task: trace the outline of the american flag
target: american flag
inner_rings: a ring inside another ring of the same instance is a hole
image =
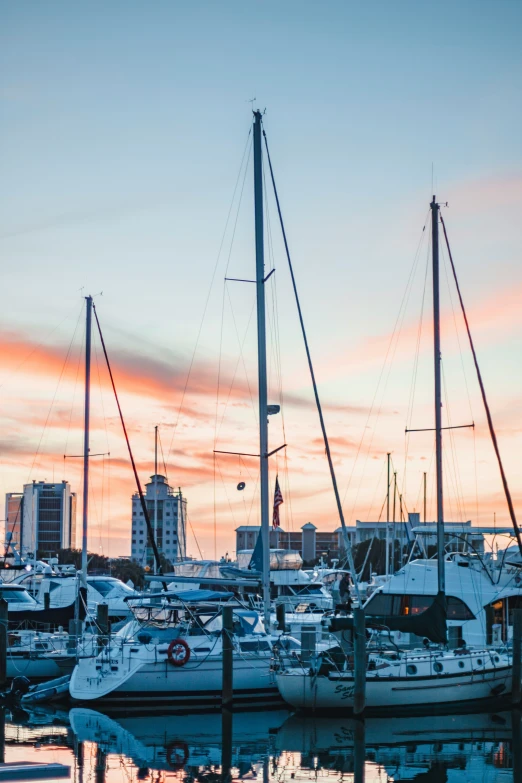
[[[278,480],[278,476],[276,476],[275,490],[274,495],[273,520],[272,521],[273,529],[276,529],[280,527],[279,506],[284,502],[281,490],[279,484]]]

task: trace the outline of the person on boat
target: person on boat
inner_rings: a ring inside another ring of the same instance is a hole
[[[339,584],[339,591],[341,602],[342,609],[345,611],[350,611],[352,603],[351,595],[350,591],[351,583],[350,575],[348,573],[344,573],[341,580]]]

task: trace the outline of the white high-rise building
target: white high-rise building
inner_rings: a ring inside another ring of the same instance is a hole
[[[186,556],[186,525],[187,503],[180,490],[175,492],[162,475],[153,475],[146,485],[145,500],[151,524],[154,530],[155,522],[155,509],[157,504],[156,515],[156,541],[159,552],[172,562]],[[144,566],[153,562],[153,554],[152,547],[148,546],[146,523],[138,492],[132,496],[132,533],[131,558]]]
[[[76,544],[76,494],[72,492],[68,481],[54,482],[34,482],[24,485],[23,493],[6,493],[6,541],[11,537],[22,554],[40,552],[43,557],[52,555],[62,548],[74,548]]]

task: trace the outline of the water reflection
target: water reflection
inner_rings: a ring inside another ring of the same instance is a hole
[[[130,783],[141,780],[157,783],[175,779],[182,783],[214,783],[255,780],[259,783],[333,779],[349,783],[378,783],[413,781],[417,783],[505,783],[522,780],[520,758],[522,752],[520,712],[404,718],[372,718],[365,720],[305,716],[278,711],[172,715],[140,715],[115,718],[87,708],[77,707],[67,711],[40,707],[30,712],[5,713],[5,760],[57,761],[71,766],[71,779],[77,783]]]

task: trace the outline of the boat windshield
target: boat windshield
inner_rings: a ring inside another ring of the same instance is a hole
[[[260,616],[257,612],[244,610],[233,613],[233,631],[235,635],[240,636],[255,634],[264,634],[265,630]],[[210,633],[222,631],[222,615],[218,614],[205,624],[204,630]]]
[[[26,604],[28,609],[31,606],[36,606],[37,603],[33,597],[29,594],[25,588],[2,588],[0,585],[0,598],[5,599],[8,604],[15,603]]]
[[[134,590],[119,580],[114,578],[107,578],[105,579],[87,579],[87,585],[98,592],[104,597],[108,596],[111,593],[122,595],[134,595]]]

